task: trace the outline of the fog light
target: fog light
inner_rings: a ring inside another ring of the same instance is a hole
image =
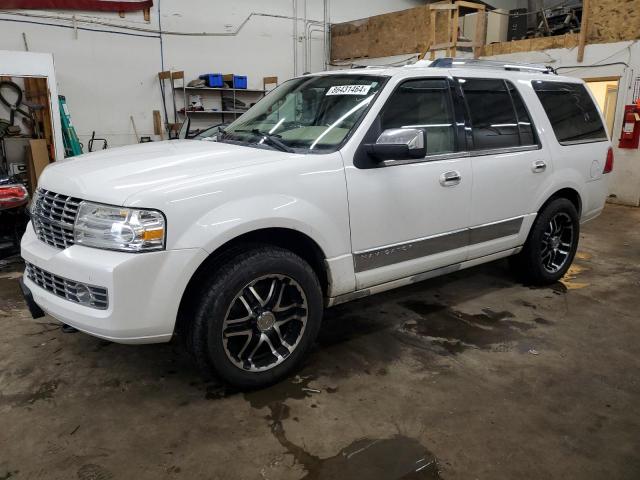
[[[79,303],[86,306],[92,306],[92,302],[94,299],[92,294],[88,287],[83,284],[79,283],[76,286],[76,297]]]

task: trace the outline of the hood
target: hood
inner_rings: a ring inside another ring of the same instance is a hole
[[[140,144],[99,151],[60,161],[49,165],[43,172],[38,183],[41,188],[87,200],[117,205],[124,205],[126,199],[137,192],[151,188],[167,186],[177,181],[182,181],[188,178],[280,160],[292,154],[262,149],[214,142],[191,140],[173,140]]]

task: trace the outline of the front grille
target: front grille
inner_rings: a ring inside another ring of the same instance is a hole
[[[42,241],[57,248],[64,249],[74,245],[74,238],[73,227],[79,205],[82,200],[43,189],[39,188],[35,200],[35,206],[31,209],[32,217],[32,223],[38,238]]]
[[[93,286],[74,281],[52,274],[25,261],[26,268],[25,273],[27,278],[42,288],[51,293],[60,297],[76,303],[86,305],[79,301],[78,294],[78,285],[86,287],[90,293],[90,297],[89,306],[98,309],[104,310],[108,308],[108,292],[106,288],[102,287]]]

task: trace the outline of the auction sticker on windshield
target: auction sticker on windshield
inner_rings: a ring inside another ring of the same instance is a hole
[[[327,91],[326,96],[335,95],[366,95],[369,91],[372,85],[344,85],[340,86],[333,86]]]

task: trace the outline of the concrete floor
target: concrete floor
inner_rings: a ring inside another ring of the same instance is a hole
[[[601,217],[584,227],[577,260],[565,280],[549,288],[529,288],[513,281],[505,262],[498,262],[328,310],[319,345],[298,376],[266,390],[247,394],[230,392],[220,385],[203,383],[191,365],[172,345],[125,347],[80,334],[63,334],[51,319],[30,320],[16,286],[20,263],[0,269],[0,320],[4,326],[0,341],[0,479],[209,479],[552,479],[639,479],[640,470],[640,210],[610,205]]]

